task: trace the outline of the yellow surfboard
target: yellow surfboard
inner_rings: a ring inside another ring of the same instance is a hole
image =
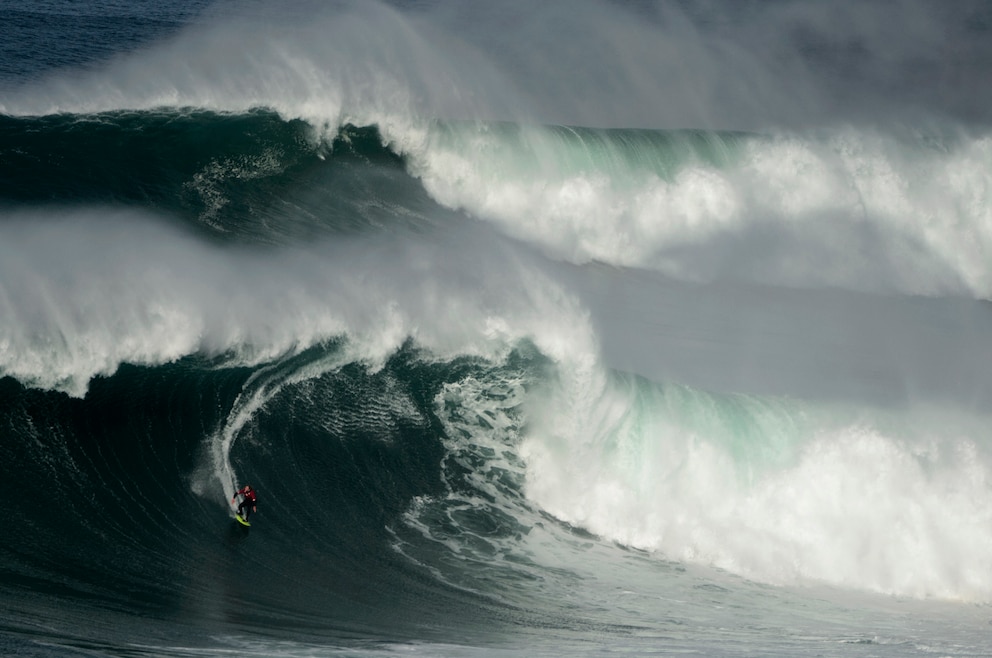
[[[250,527],[250,522],[249,522],[240,516],[242,515],[236,513],[235,518],[236,518],[238,522],[247,527]]]

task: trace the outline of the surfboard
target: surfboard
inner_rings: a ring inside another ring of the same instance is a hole
[[[243,526],[250,527],[251,523],[246,520],[242,518],[240,514],[236,514],[235,517],[239,523],[241,523]]]

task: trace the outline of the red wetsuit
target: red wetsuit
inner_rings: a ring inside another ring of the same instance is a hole
[[[250,513],[256,511],[257,497],[255,490],[246,485],[246,486],[236,492],[234,498],[241,494],[242,500],[238,506],[238,513],[241,515],[243,519],[247,520]]]

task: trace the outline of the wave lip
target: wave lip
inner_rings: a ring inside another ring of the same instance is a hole
[[[739,281],[790,288],[837,288],[871,293],[990,298],[992,285],[987,194],[992,142],[988,136],[887,136],[872,130],[850,128],[818,135],[649,130],[612,130],[483,122],[434,121],[405,130],[379,124],[321,127],[263,110],[232,115],[189,109],[22,118],[0,117],[0,149],[11,154],[1,165],[0,199],[9,209],[42,203],[144,206],[186,218],[191,225],[225,239],[266,243],[307,241],[330,234],[404,230],[441,230],[475,219],[558,260],[581,265],[592,262],[653,271],[690,282]]]

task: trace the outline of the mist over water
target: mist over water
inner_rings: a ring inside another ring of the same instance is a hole
[[[5,372],[36,385],[82,395],[93,376],[111,375],[122,362],[157,366],[196,352],[237,365],[259,364],[346,336],[352,358],[374,366],[411,338],[441,358],[458,354],[497,357],[524,335],[538,342],[551,356],[559,356],[559,339],[572,348],[593,349],[591,338],[569,324],[584,313],[535,267],[525,256],[514,255],[497,236],[489,236],[485,249],[479,249],[477,233],[455,228],[426,240],[410,235],[373,241],[366,237],[339,238],[310,245],[263,250],[257,247],[210,245],[153,217],[113,210],[91,210],[55,218],[28,214],[5,218],[0,263],[5,283]]]
[[[950,7],[930,2],[834,3],[828,8],[805,2],[605,3],[596,2],[498,3],[480,7],[441,2],[300,2],[218,2],[203,9],[197,24],[172,36],[164,29],[164,42],[123,56],[81,76],[54,73],[25,93],[5,94],[4,112],[93,111],[166,105],[236,110],[260,104],[297,116],[334,120],[376,112],[387,117],[494,119],[605,127],[747,130],[856,123],[888,127],[909,122],[934,128],[947,121],[988,126],[988,104],[981,81],[992,56],[984,4],[964,1]]]
[[[0,554],[0,579],[12,592],[0,632],[35,647],[30,631],[65,606],[77,616],[44,626],[42,642],[114,656],[145,636],[152,656],[238,651],[263,655],[383,654],[426,647],[438,655],[544,650],[547,655],[663,650],[723,655],[833,655],[982,655],[992,590],[992,351],[992,256],[989,9],[982,3],[582,2],[217,2],[178,9],[133,5],[142,22],[129,32],[111,1],[73,9],[56,2],[16,11],[17,37],[2,47],[33,64],[0,66],[0,407],[5,477],[18,492]],[[251,535],[227,531],[230,489],[249,480],[263,494]],[[86,35],[128,33],[107,47],[57,46],[75,19]],[[90,512],[68,521],[48,512],[85,499]]]

